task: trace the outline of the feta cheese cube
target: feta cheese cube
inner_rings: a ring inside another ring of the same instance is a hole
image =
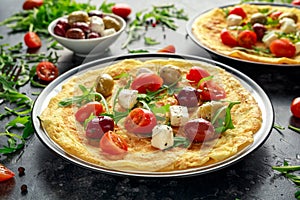
[[[226,22],[228,26],[239,26],[242,22],[243,20],[241,16],[235,14],[231,14],[227,17]]]
[[[171,125],[174,126],[181,126],[185,124],[188,120],[189,119],[189,115],[187,107],[183,106],[175,105],[171,106],[170,107],[170,117]]]
[[[174,140],[173,131],[171,127],[166,125],[161,124],[155,126],[152,131],[152,135],[151,144],[152,146],[161,150],[163,150],[170,147],[174,145]]]
[[[118,97],[118,101],[119,105],[126,109],[130,109],[137,103],[137,99],[138,91],[136,90],[126,89],[124,89],[120,91]]]
[[[91,18],[90,16],[90,27],[91,31],[101,34],[104,31],[105,27],[104,23],[102,19],[102,18],[96,16],[92,16]]]
[[[278,39],[278,37],[274,31],[270,32],[266,34],[265,35],[262,40],[265,44],[269,47],[272,42],[277,39]]]
[[[284,18],[280,20],[280,24],[281,24],[280,30],[284,33],[295,33],[297,30],[297,26],[294,21],[293,19],[289,18]]]
[[[300,53],[300,42],[296,42],[298,43],[295,43],[296,50],[296,54]]]
[[[200,118],[206,119],[206,120],[210,121],[217,111],[224,106],[224,103],[216,101],[210,101],[212,102],[207,102],[203,104],[198,108],[197,112],[197,116]]]

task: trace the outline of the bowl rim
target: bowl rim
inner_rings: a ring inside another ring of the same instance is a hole
[[[60,36],[55,34],[53,30],[57,22],[61,19],[65,19],[69,16],[67,15],[65,15],[55,19],[48,25],[48,32],[52,37],[57,38],[61,40],[64,40],[69,42],[72,41],[76,42],[91,41],[101,41],[112,37],[122,33],[125,29],[127,25],[126,21],[121,17],[112,13],[103,13],[104,16],[108,16],[116,18],[119,22],[120,20],[122,24],[121,29],[110,35],[105,36],[96,38],[84,39],[73,39]]]

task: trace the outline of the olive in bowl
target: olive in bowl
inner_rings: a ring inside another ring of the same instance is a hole
[[[116,15],[112,14],[108,14],[104,13],[100,15],[95,15],[96,12],[86,13],[83,11],[75,11],[67,16],[63,16],[51,22],[48,27],[48,31],[53,38],[59,43],[66,48],[72,51],[79,56],[92,56],[101,54],[113,44],[125,29],[126,23],[124,19]]]

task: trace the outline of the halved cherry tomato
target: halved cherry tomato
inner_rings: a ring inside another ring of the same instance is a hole
[[[5,181],[15,176],[14,172],[13,172],[9,169],[3,165],[1,163],[0,166],[0,182]]]
[[[270,15],[270,16],[273,20],[277,20],[279,17],[283,12],[281,11],[274,11],[276,12],[272,12]]]
[[[215,138],[218,137],[218,134],[216,134],[213,126],[210,122],[202,118],[198,118],[188,121],[184,126],[184,131],[186,136],[190,141],[195,142],[201,142],[210,140]]]
[[[24,36],[24,41],[28,48],[29,48],[33,49],[40,48],[42,44],[41,40],[38,35],[34,32],[27,32]]]
[[[173,45],[169,45],[165,47],[163,47],[163,48],[158,50],[157,52],[166,53],[175,53],[176,51],[175,46]]]
[[[131,12],[131,8],[128,4],[122,3],[118,3],[116,4],[112,7],[112,11],[114,14],[119,16],[123,18],[127,18]]]
[[[59,71],[58,73],[58,68],[52,63],[47,61],[43,61],[39,63],[38,64],[36,68],[36,72],[39,79],[44,81],[49,82],[53,81],[54,79],[58,77]]]
[[[211,81],[206,81],[200,84],[199,90],[200,89],[202,90],[200,94],[200,99],[204,101],[218,100],[226,98],[226,93],[223,87],[222,87],[218,84],[210,80]]]
[[[290,106],[290,109],[293,115],[294,116],[298,118],[300,118],[300,97],[298,97],[294,99],[293,100]]]
[[[114,122],[112,118],[108,116],[97,116],[88,122],[86,129],[86,137],[89,138],[95,139],[99,139],[108,131],[113,131],[114,129]]]
[[[245,31],[240,32],[238,35],[237,39],[238,45],[245,48],[250,48],[248,49],[252,48],[252,47],[257,41],[257,36],[255,32],[253,31],[247,30],[243,30]]]
[[[197,83],[203,78],[210,76],[210,75],[206,70],[202,68],[197,66],[193,66],[186,75],[186,78],[193,83]]]
[[[231,47],[234,47],[238,45],[236,38],[232,35],[230,31],[229,32],[226,28],[222,30],[220,36],[222,43]]]
[[[300,0],[293,0],[291,4],[294,5],[300,5]]]
[[[37,8],[43,5],[43,0],[26,0],[23,4],[23,10],[31,10],[35,8]]]
[[[291,58],[295,56],[296,52],[296,48],[294,44],[287,39],[283,38],[279,39],[277,39],[272,42],[271,43],[269,48],[270,48],[271,53],[275,55],[277,57],[284,57]]]
[[[235,7],[231,10],[230,10],[229,14],[233,14],[241,16],[243,19],[246,18],[247,15],[246,12],[243,10],[244,9],[239,6],[237,6]]]
[[[152,73],[143,73],[139,75],[132,81],[131,88],[135,90],[138,90],[139,93],[144,93],[157,91],[162,85],[163,84],[163,80],[159,75]]]
[[[103,152],[113,155],[119,155],[127,152],[128,150],[128,146],[126,140],[124,140],[121,136],[117,134],[112,131],[107,131],[103,136],[100,141],[100,148],[101,148]]]
[[[125,119],[124,124],[125,129],[129,132],[140,134],[151,133],[152,130],[157,123],[157,121],[155,115],[150,111],[145,109],[139,108],[134,108]]]
[[[97,116],[101,114],[104,110],[103,106],[100,102],[96,102],[96,101],[94,102],[90,102],[86,104],[79,108],[75,114],[75,118],[77,121],[82,123],[83,122],[93,113],[93,115]]]

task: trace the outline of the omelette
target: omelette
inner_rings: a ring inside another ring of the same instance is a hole
[[[222,8],[215,8],[205,13],[198,16],[193,22],[191,29],[192,34],[197,41],[210,50],[218,54],[237,59],[259,63],[272,64],[300,65],[300,36],[299,38],[300,22],[298,19],[300,16],[300,10],[296,7],[277,6],[272,5],[241,4]],[[274,40],[283,39],[287,39],[290,47],[284,48],[286,46],[276,47],[271,44]],[[223,42],[221,34],[222,30],[227,30],[230,34],[231,40],[238,40],[236,41]],[[254,33],[252,38],[248,35],[243,41],[239,43],[239,35],[246,30]],[[292,50],[292,54],[281,53],[277,54],[280,48],[285,52]],[[249,42],[250,39],[254,41],[248,46],[244,47],[242,42]],[[229,14],[233,11],[236,14]]]
[[[48,105],[39,117],[43,128],[50,138],[68,154],[93,165],[109,169],[122,171],[161,172],[191,169],[203,166],[208,166],[225,160],[235,155],[254,141],[253,136],[260,128],[262,124],[262,113],[255,99],[232,74],[217,66],[203,62],[178,59],[155,59],[144,61],[133,59],[127,59],[114,62],[103,68],[88,70],[68,79],[56,96],[51,99]],[[89,125],[94,119],[100,119],[110,116],[113,120],[113,129],[105,130],[98,139],[89,138]],[[100,113],[92,114],[82,121],[78,120],[78,111],[89,101],[96,101],[103,105],[103,109]],[[107,133],[114,134],[115,141],[122,149],[117,153],[108,148],[105,138]],[[99,80],[104,75],[112,78],[109,84],[99,90]],[[74,102],[87,94],[87,91],[97,95],[94,99],[87,99],[81,102]],[[136,110],[143,111],[153,118],[142,115],[133,115]],[[144,77],[142,86],[136,88],[138,77]],[[195,80],[196,74],[199,69],[202,74],[201,80]],[[72,103],[62,105],[62,101],[73,99]],[[205,92],[212,89],[211,96],[205,96]],[[157,79],[160,84],[153,86],[152,81]],[[192,90],[195,96],[184,96]],[[208,88],[213,83],[219,87]],[[136,128],[135,120],[140,120]],[[153,77],[151,80],[146,81],[147,77]],[[142,122],[147,125],[140,128]],[[134,116],[132,121],[130,115]],[[201,85],[206,85],[205,89]]]

